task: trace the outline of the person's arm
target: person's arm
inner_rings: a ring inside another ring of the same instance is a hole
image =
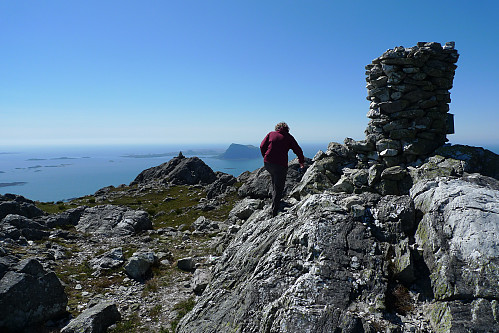
[[[264,158],[267,151],[269,144],[269,134],[267,134],[261,143],[260,148],[261,154]]]
[[[302,149],[301,148],[298,144],[297,142],[292,135],[288,135],[290,136],[290,146],[292,150],[297,156],[299,161],[300,167],[301,168],[303,169],[304,167],[304,163],[305,161]]]

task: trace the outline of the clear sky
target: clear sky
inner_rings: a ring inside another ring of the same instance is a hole
[[[454,113],[456,134],[448,137],[454,143],[477,144],[499,144],[498,96],[499,92],[499,1],[331,1],[188,1],[39,1],[0,1],[0,146],[35,144],[125,144],[228,143],[257,144],[278,121],[286,121],[299,142],[318,143],[342,140],[346,137],[364,139],[364,130],[368,121],[364,66],[388,49],[400,45],[411,48],[419,41],[455,42],[460,55],[451,96],[450,112]]]

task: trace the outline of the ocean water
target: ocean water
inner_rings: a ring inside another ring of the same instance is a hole
[[[11,193],[22,195],[32,200],[45,201],[54,201],[65,200],[95,193],[100,188],[111,185],[129,184],[142,170],[162,164],[177,155],[180,150],[187,157],[198,156],[215,171],[220,171],[237,176],[246,171],[253,171],[263,166],[262,158],[246,160],[222,160],[214,157],[218,154],[224,152],[229,146],[190,145],[176,146],[158,146],[105,146],[83,147],[79,146],[57,147],[20,147],[12,148],[4,147],[0,148],[0,194]],[[302,144],[305,156],[312,158],[318,150],[327,148],[327,143],[322,144]],[[290,151],[289,155],[290,159],[295,158],[294,152]]]

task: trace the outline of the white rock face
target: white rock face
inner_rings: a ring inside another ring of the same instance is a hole
[[[485,260],[499,257],[499,191],[474,184],[462,180],[456,179],[452,180],[435,181],[417,184],[411,191],[416,208],[421,209],[424,213],[441,212],[445,223],[442,229],[443,235],[449,239],[449,252],[461,259],[466,261]],[[419,242],[423,241],[419,235]]]
[[[474,175],[457,179],[446,178],[419,182],[410,190],[414,201],[415,207],[424,213],[415,236],[417,244],[423,249],[424,260],[430,271],[431,284],[436,301],[429,312],[432,325],[437,332],[469,331],[488,332],[492,326],[498,327],[497,315],[499,292],[499,183],[491,178]]]

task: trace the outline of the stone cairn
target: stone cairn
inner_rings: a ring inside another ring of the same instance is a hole
[[[365,132],[367,140],[357,141],[347,138],[344,144],[357,153],[358,160],[372,164],[382,164],[386,167],[405,165],[424,159],[447,141],[446,134],[453,133],[453,118],[449,111],[450,96],[458,55],[454,42],[447,42],[444,47],[435,42],[420,42],[412,48],[397,47],[388,50],[366,67],[366,77],[368,93],[367,99],[371,102],[367,116],[370,120]]]
[[[365,191],[373,191],[382,194],[407,194],[413,183],[411,172],[447,141],[446,135],[453,133],[453,116],[449,114],[450,92],[459,55],[454,48],[454,42],[448,42],[443,47],[437,42],[421,42],[410,48],[398,47],[388,50],[366,67],[368,98],[370,102],[370,109],[367,115],[370,119],[365,133],[367,138],[359,142],[347,137],[342,145],[334,142],[330,143],[326,152],[320,151],[314,158],[314,167],[307,171],[301,185],[292,191],[292,195],[298,196],[330,187],[333,192],[361,193]]]

